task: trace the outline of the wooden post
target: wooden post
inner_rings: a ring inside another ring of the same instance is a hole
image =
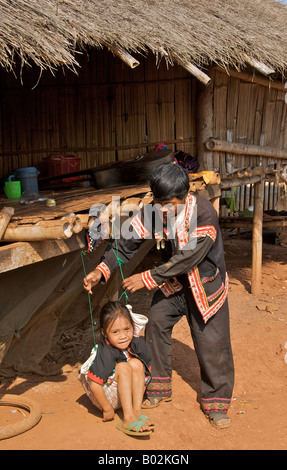
[[[208,87],[202,87],[199,91],[197,102],[197,112],[196,110],[197,118],[197,154],[198,160],[201,166],[200,169],[203,170],[214,170],[212,150],[208,149],[205,145],[208,140],[210,139],[213,134],[213,85]],[[210,71],[210,76],[212,80],[214,80],[215,72],[212,68]]]
[[[254,185],[254,206],[253,227],[252,250],[252,263],[251,286],[251,294],[259,294],[261,291],[261,280],[262,258],[262,238],[263,216],[264,181],[264,177],[262,180]]]

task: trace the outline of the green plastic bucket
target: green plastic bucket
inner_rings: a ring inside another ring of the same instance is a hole
[[[6,181],[4,185],[4,191],[8,199],[16,199],[20,198],[21,194],[21,182],[19,181]]]

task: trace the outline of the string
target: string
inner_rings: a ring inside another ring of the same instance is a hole
[[[94,345],[96,347],[95,333],[94,328],[94,323],[92,311],[91,300],[89,292],[88,291],[88,296],[89,306],[91,321],[92,326],[92,330]],[[83,267],[85,278],[86,276],[86,272],[84,260],[83,256],[86,255],[84,256],[88,255],[83,251],[81,251],[81,256]]]
[[[125,263],[124,262],[118,255],[118,251],[117,236],[116,238],[114,223],[113,224],[113,229],[115,242],[116,248],[116,254],[115,252],[112,245],[110,243],[110,246],[118,262],[119,267],[122,279],[123,281],[124,279],[124,277],[121,265]],[[126,303],[127,305],[128,301],[128,296],[126,290],[127,289],[125,289],[119,298],[119,302],[123,296],[124,295],[125,295]]]
[[[124,277],[121,265],[125,263],[124,262],[118,255],[118,251],[117,238],[115,235],[116,253],[114,252],[113,246],[109,243],[112,250],[118,262],[119,267],[122,279],[124,281]],[[91,298],[91,297],[88,291],[88,293],[89,309],[90,313],[92,328],[93,338],[94,342],[94,346],[96,346],[95,334],[94,327],[94,323],[92,311]],[[81,256],[84,273],[85,277],[86,277],[86,272],[84,260],[84,256],[87,256],[87,253],[82,250],[81,251]],[[125,289],[119,298],[119,302],[123,296],[125,294],[126,304],[128,303],[128,297],[127,293]],[[113,230],[114,228],[114,223],[113,225]]]

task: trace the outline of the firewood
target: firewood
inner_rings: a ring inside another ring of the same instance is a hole
[[[12,217],[14,213],[14,208],[10,207],[5,207],[1,210],[0,215],[0,239],[1,239]]]
[[[16,222],[9,224],[5,232],[3,237],[3,241],[15,242],[16,241],[32,241],[60,239],[65,239],[69,238],[73,235],[73,231],[72,226],[68,220],[55,219],[47,221],[43,220],[35,224],[20,224]]]

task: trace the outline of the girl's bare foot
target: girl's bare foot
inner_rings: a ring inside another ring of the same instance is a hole
[[[137,414],[137,419],[144,422],[147,426],[154,427],[155,425],[154,421],[150,418],[147,416],[143,414],[139,414],[138,416]]]
[[[145,422],[138,418],[139,417],[134,416],[134,417],[125,418],[122,423],[122,425],[124,429],[128,429],[132,431],[144,432],[145,431],[150,431],[151,429],[149,424]],[[142,422],[141,428],[137,426],[137,430],[134,425],[134,427],[129,427],[134,423],[139,423],[137,422]]]

